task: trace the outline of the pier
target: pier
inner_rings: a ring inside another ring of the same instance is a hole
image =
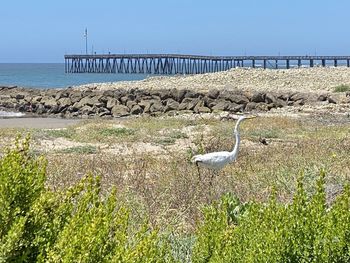
[[[288,69],[296,67],[333,66],[345,66],[350,67],[350,56],[255,56],[210,56],[190,55],[168,54],[104,54],[100,55],[97,54],[93,55],[65,55],[65,73],[112,73],[135,74],[153,74],[162,75],[185,74],[199,74],[223,71],[238,67],[242,67],[263,68]]]

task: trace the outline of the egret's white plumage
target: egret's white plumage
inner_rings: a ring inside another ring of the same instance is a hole
[[[240,116],[235,126],[234,133],[236,142],[234,147],[232,151],[228,152],[228,151],[215,152],[193,156],[192,160],[190,160],[198,165],[213,169],[218,170],[222,169],[224,166],[233,161],[237,158],[239,150],[240,140],[239,126],[242,121],[246,119],[254,118],[256,116],[245,117],[247,116]]]

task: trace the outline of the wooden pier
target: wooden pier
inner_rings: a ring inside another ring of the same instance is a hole
[[[335,66],[350,66],[350,56],[209,56],[189,55],[167,54],[105,54],[101,55],[65,55],[65,73],[113,73],[136,74],[165,74],[199,74],[222,71],[237,67],[268,68],[283,68],[288,69],[294,67]]]

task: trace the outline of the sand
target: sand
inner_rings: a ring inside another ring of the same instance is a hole
[[[48,118],[30,118],[32,117],[26,118],[0,118],[0,129],[3,128],[11,128],[40,129],[54,129],[63,128],[67,127],[71,125],[77,124],[82,120],[74,119],[70,119]]]
[[[315,67],[311,68],[276,69],[235,68],[230,70],[221,72],[196,75],[180,76],[170,76],[151,77],[144,80],[137,81],[106,83],[93,83],[75,87],[82,90],[87,88],[99,90],[111,90],[120,88],[127,89],[137,88],[142,89],[191,89],[199,91],[207,91],[214,88],[221,90],[225,89],[230,90],[259,91],[293,92],[297,91],[302,92],[314,92],[319,93],[328,92],[332,92],[336,86],[343,85],[350,85],[350,68],[344,67]]]

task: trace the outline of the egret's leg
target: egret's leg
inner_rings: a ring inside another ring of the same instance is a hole
[[[199,181],[201,182],[201,176],[199,166],[197,161],[196,163],[197,169]]]

